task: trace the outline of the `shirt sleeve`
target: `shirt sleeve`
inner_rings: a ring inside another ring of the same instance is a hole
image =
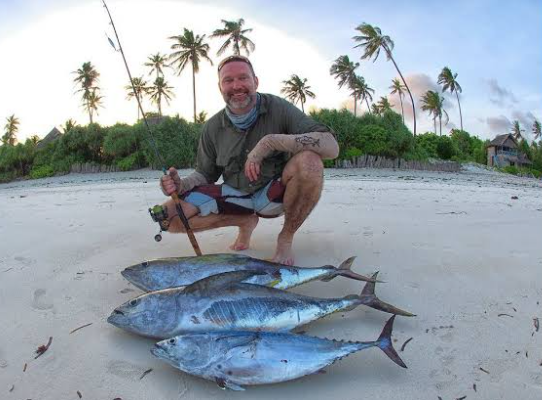
[[[222,168],[218,167],[216,163],[217,154],[214,142],[208,130],[208,124],[205,124],[202,129],[198,147],[196,171],[203,175],[209,183],[213,183],[217,181],[222,174]]]
[[[321,123],[317,122],[294,105],[285,100],[283,100],[285,123],[286,123],[285,130],[287,134],[301,134],[311,132],[331,132],[335,137],[335,135],[331,128]]]

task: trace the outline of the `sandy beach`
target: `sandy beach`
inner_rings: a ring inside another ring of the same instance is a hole
[[[147,208],[164,200],[157,183],[161,172],[144,170],[124,173],[66,176],[0,185],[0,399],[58,400],[81,399],[331,399],[459,399],[542,399],[542,332],[535,328],[534,318],[542,319],[542,181],[483,171],[467,171],[455,174],[408,171],[354,170],[327,170],[323,197],[308,221],[301,227],[294,244],[298,266],[337,265],[350,256],[357,256],[352,270],[366,275],[378,270],[384,283],[376,285],[379,298],[417,314],[415,318],[397,318],[393,331],[394,345],[409,368],[404,370],[395,365],[378,349],[365,350],[342,360],[318,374],[282,384],[250,387],[244,392],[223,391],[214,383],[184,374],[152,356],[148,350],[154,342],[127,333],[105,322],[112,309],[142,292],[119,275],[124,267],[152,258],[194,255],[186,236],[164,234],[164,240],[157,244],[152,238],[159,230],[147,214]],[[335,339],[367,341],[376,339],[389,315],[364,307],[345,313],[338,313],[305,327],[307,334]],[[251,249],[244,253],[261,258],[271,257],[283,219],[262,220],[254,234]],[[339,277],[329,283],[313,282],[294,290],[326,298],[360,293],[361,283]],[[237,232],[230,228],[196,234],[203,253],[226,253]],[[35,350],[53,337],[51,347],[35,360]],[[400,351],[406,340],[413,339]]]

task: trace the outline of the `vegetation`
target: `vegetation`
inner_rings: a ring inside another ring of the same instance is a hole
[[[310,90],[311,87],[307,85],[307,78],[301,78],[297,75],[293,74],[289,80],[283,81],[284,86],[281,91],[281,93],[285,94],[287,99],[291,101],[296,105],[299,101],[301,104],[302,110],[304,113],[304,105],[307,97],[316,98],[315,94]]]
[[[221,55],[232,45],[234,55],[240,55],[241,50],[245,50],[247,56],[255,50],[255,44],[245,35],[253,30],[251,29],[242,29],[244,23],[244,19],[240,19],[236,21],[230,21],[222,20],[224,27],[220,29],[216,29],[210,37],[211,38],[227,38],[217,52],[217,56]]]
[[[458,93],[462,93],[462,89],[456,79],[458,74],[453,74],[451,70],[447,67],[444,67],[438,77],[437,83],[443,85],[442,92],[450,91],[451,94],[455,92],[457,100],[459,110],[460,118],[460,127],[463,131],[463,123],[460,102]]]

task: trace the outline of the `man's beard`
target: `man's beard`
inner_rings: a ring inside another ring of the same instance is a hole
[[[235,100],[231,94],[226,100],[226,102],[229,108],[233,111],[237,110],[244,109],[249,106],[252,102],[254,102],[256,97],[256,93],[252,94],[247,94],[246,98],[243,100]]]

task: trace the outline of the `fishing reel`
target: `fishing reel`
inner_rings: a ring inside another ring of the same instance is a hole
[[[153,221],[158,223],[160,227],[160,232],[154,236],[155,241],[159,243],[162,239],[161,232],[168,231],[170,223],[168,216],[167,209],[161,205],[156,205],[153,207],[148,209],[150,215]]]

